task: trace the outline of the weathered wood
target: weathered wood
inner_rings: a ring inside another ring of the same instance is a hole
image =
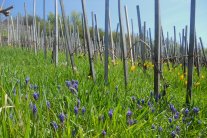
[[[131,63],[132,66],[134,66],[134,61],[133,52],[131,39],[131,35],[129,25],[128,16],[128,12],[126,4],[124,7],[125,11],[126,20],[127,30],[127,34],[128,38],[127,36],[128,39],[130,51]]]
[[[83,43],[84,51],[84,55],[86,55],[86,42],[85,35],[86,37],[84,24],[84,19],[83,15],[81,15],[82,17],[82,29],[83,33],[82,31],[83,35]]]
[[[54,30],[55,35],[54,38],[55,36],[54,41],[53,50],[54,58],[54,62],[57,67],[58,63],[58,38],[59,34],[58,29],[58,0],[55,0],[55,32]]]
[[[159,94],[160,88],[160,26],[161,28],[160,21],[160,2],[159,0],[155,0],[155,39],[154,56],[154,94],[156,99],[157,99]]]
[[[90,74],[88,75],[91,75],[94,81],[94,83],[96,79],[94,65],[92,54],[91,47],[90,33],[89,32],[88,21],[86,13],[85,0],[82,0],[82,7],[84,19],[85,26],[86,32],[86,39],[88,50],[89,61],[90,67]]]
[[[115,52],[113,51],[115,51],[114,47],[113,34],[111,26],[111,22],[110,13],[109,11],[109,24],[108,28],[109,26],[110,37],[110,41],[112,56],[112,62],[114,65],[115,61]]]
[[[37,48],[36,35],[36,0],[33,0],[33,43],[35,55],[37,55]]]
[[[200,36],[199,38],[201,46],[204,59],[205,64],[207,65],[207,59],[205,53],[203,44],[202,39]]]
[[[108,85],[109,81],[108,83],[108,56],[109,50],[108,52],[109,46],[109,0],[105,0],[105,38],[104,43],[105,55],[104,62],[105,60],[104,65],[104,77],[105,85]]]
[[[127,53],[126,44],[125,35],[123,21],[122,12],[121,8],[122,10],[122,5],[121,0],[118,0],[118,4],[119,20],[120,27],[121,43],[122,51],[123,55],[122,53],[123,57],[124,73],[125,82],[125,86],[127,89],[128,81],[128,72],[127,57]]]
[[[191,102],[192,93],[193,77],[193,73],[194,59],[194,55],[195,39],[195,20],[196,4],[196,0],[191,0],[191,4],[190,21],[190,41],[189,45],[188,60],[188,78],[187,89],[186,100],[186,104],[188,104],[188,106]]]
[[[100,37],[99,33],[98,24],[96,16],[96,14],[94,14],[95,22],[95,29],[96,37],[97,41],[96,39],[97,42],[97,46],[99,50],[100,59],[102,62],[102,53],[101,48]]]
[[[200,77],[200,69],[199,56],[198,48],[197,37],[195,33],[195,56],[194,56],[196,63],[196,68],[198,77]]]
[[[68,52],[70,56],[71,66],[73,71],[77,70],[76,69],[74,61],[74,57],[71,47],[71,45],[69,33],[69,28],[67,20],[65,13],[65,10],[63,0],[58,1],[60,2],[61,10],[63,21],[63,23],[65,31],[66,43],[66,57],[68,57],[67,53],[68,55]],[[67,65],[69,63],[68,59],[66,58]]]
[[[47,56],[47,48],[46,35],[46,10],[45,12],[46,8],[46,2],[47,1],[43,0],[43,22],[44,26],[43,31],[43,39],[44,53],[44,57],[46,60]]]

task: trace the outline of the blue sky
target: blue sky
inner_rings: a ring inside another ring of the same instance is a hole
[[[173,35],[173,26],[175,25],[177,29],[177,38],[179,33],[185,25],[189,26],[190,18],[190,0],[160,0],[161,16],[161,20],[165,37],[167,30],[172,37]],[[142,22],[146,21],[147,27],[150,27],[154,36],[154,0],[122,0],[123,6],[127,5],[128,9],[129,19],[133,18],[134,25],[134,29],[135,33],[138,32],[136,5],[140,5],[140,9]],[[206,16],[207,14],[207,10],[206,6],[207,4],[207,0],[197,0],[196,18],[196,26],[197,36],[201,36],[204,42],[205,47],[207,47],[207,30],[206,28],[207,24],[207,20]],[[91,24],[91,12],[93,11],[97,14],[97,18],[99,25],[99,27],[104,28],[104,15],[105,3],[104,5],[105,0],[86,0],[86,4],[89,21],[89,24]],[[13,15],[15,15],[19,12],[24,15],[24,2],[26,2],[28,11],[31,15],[33,10],[32,6],[33,0],[6,0],[4,7],[8,6],[12,4],[14,5],[14,9],[12,12]],[[110,9],[112,28],[114,31],[118,22],[118,0],[110,0]],[[75,11],[82,12],[81,0],[63,0],[65,4],[65,7],[67,14],[75,10]],[[54,12],[54,0],[46,0],[46,6],[47,13]],[[42,16],[43,0],[37,0],[37,15]],[[124,14],[124,8],[123,10],[123,16]],[[126,31],[126,25],[125,27],[125,33]]]

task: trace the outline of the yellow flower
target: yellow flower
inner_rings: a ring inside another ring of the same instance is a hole
[[[195,86],[196,87],[200,86],[200,82],[197,82],[194,84]]]
[[[88,79],[91,79],[92,78],[90,74],[88,77]]]
[[[183,73],[180,77],[180,80],[184,80],[184,76]]]
[[[203,79],[206,77],[203,75],[200,77]]]
[[[185,85],[187,85],[187,83],[189,82],[185,81]]]
[[[180,72],[178,72],[178,77],[180,74]]]
[[[180,67],[182,67],[182,64],[180,64]]]
[[[133,67],[132,65],[130,70],[133,72],[134,72],[136,68],[133,64]]]

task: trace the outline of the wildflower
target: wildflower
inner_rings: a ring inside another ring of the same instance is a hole
[[[176,112],[175,116],[174,114],[174,119],[178,119],[179,117],[179,112]]]
[[[111,108],[109,112],[108,113],[108,114],[110,118],[111,120],[113,115],[113,110]]]
[[[136,68],[134,65],[133,66],[132,65],[130,69],[132,73],[133,72],[134,72]]]
[[[181,81],[184,80],[184,75],[182,75],[184,74],[180,75],[180,79]]]
[[[180,127],[178,126],[176,126],[176,132],[180,132]]]
[[[104,129],[102,132],[103,137],[104,136],[106,135],[106,131]]]
[[[39,89],[38,88],[38,87],[35,83],[33,86],[34,91],[35,90]]]
[[[170,118],[168,119],[170,123],[172,122],[172,118]]]
[[[77,106],[75,106],[74,109],[75,116],[76,115],[78,114],[78,110],[79,110]]]
[[[182,64],[180,64],[180,67],[182,67]]]
[[[16,96],[16,88],[14,88],[13,91],[14,96]]]
[[[176,132],[174,131],[173,132],[172,130],[171,135],[173,138],[176,136]]]
[[[195,86],[196,87],[200,86],[200,82],[197,82],[194,84]]]
[[[155,125],[153,124],[152,123],[151,129],[155,129]]]
[[[187,107],[184,112],[186,116],[189,112],[189,109]]]
[[[99,121],[104,121],[105,118],[104,115],[100,115],[102,116],[99,116]]]
[[[33,95],[34,99],[37,100],[38,100],[39,96],[39,95],[40,94],[35,92]]]
[[[185,85],[187,85],[187,83],[189,82],[185,81]]]
[[[142,104],[146,103],[145,102],[144,99],[141,100]]]
[[[58,126],[56,122],[54,121],[53,121],[50,123],[54,130],[56,131],[58,128]]]
[[[163,131],[163,128],[160,126],[158,130],[159,130],[159,132]]]
[[[70,88],[72,84],[71,83],[70,81],[65,81],[67,87]]]
[[[196,115],[199,111],[199,108],[198,107],[194,107],[193,110],[193,111]]]
[[[27,76],[25,80],[25,81],[27,85],[30,80],[29,76],[28,78]]]
[[[37,109],[36,105],[34,103],[33,107],[32,111],[33,109],[33,114],[36,114],[38,110]]]
[[[60,122],[63,123],[65,119],[65,116],[62,112],[59,116]]]
[[[130,119],[127,121],[128,125],[131,125],[129,126],[136,124],[137,120]]]
[[[203,80],[205,78],[203,74],[201,77]]]
[[[46,101],[46,105],[48,109],[51,107],[50,102],[48,101]]]
[[[86,108],[84,106],[82,109],[82,113],[83,115],[86,111]]]
[[[170,108],[173,114],[174,113],[176,112],[176,109],[173,104],[170,104]]]
[[[151,103],[152,102],[148,101],[148,106],[151,107]]]
[[[131,117],[132,113],[130,110],[128,110],[126,115],[129,119]]]
[[[134,96],[131,97],[131,98],[134,103],[136,101],[136,97]]]

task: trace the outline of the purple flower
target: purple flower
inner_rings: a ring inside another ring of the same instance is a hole
[[[176,112],[176,109],[173,104],[170,104],[170,108],[173,114],[174,113]]]
[[[83,115],[86,111],[86,108],[84,107],[82,107],[82,113]]]
[[[127,123],[129,124],[127,125],[131,125],[129,126],[136,124],[137,120],[130,119],[128,119]]]
[[[113,115],[113,110],[111,108],[109,112],[108,113],[108,114],[110,118],[111,120]]]
[[[199,111],[199,108],[198,107],[194,107],[193,110],[193,111],[196,115]]]
[[[34,103],[33,107],[32,111],[33,109],[33,114],[36,114],[38,110],[37,109],[36,105]]]
[[[77,106],[75,106],[74,109],[75,116],[76,115],[78,114],[78,110],[79,110]]]
[[[60,122],[63,123],[65,119],[65,116],[62,112],[59,116]]]
[[[155,129],[155,125],[153,124],[152,123],[151,129]]]
[[[132,114],[131,110],[128,110],[126,115],[129,119],[130,118]]]
[[[33,103],[31,101],[29,105],[30,109],[33,109]]]
[[[104,129],[102,132],[103,137],[104,136],[106,135],[106,131]]]
[[[186,116],[189,112],[189,109],[187,107],[184,112]]]
[[[40,94],[35,92],[33,95],[34,99],[37,100],[38,100],[39,96],[39,95]]]
[[[70,85],[72,85],[70,81],[65,81],[66,85],[68,88],[72,86]]]
[[[170,118],[168,119],[170,123],[172,122],[172,118]]]
[[[163,131],[163,129],[160,125],[158,131],[159,129],[159,132]]]
[[[33,86],[34,90],[37,90],[38,88],[38,87],[35,83]]]
[[[58,126],[56,122],[54,121],[53,121],[50,123],[54,130],[56,131],[58,128]]]
[[[46,101],[47,108],[49,109],[51,106],[50,102],[48,101]]]
[[[78,84],[74,83],[72,86],[77,92],[78,90]]]
[[[138,98],[137,103],[139,106],[140,104],[140,100]]]
[[[30,80],[29,76],[28,78],[27,76],[25,80],[25,81],[27,85]]]
[[[178,126],[176,126],[176,132],[180,132],[180,127]]]
[[[145,100],[143,99],[141,101],[143,105],[145,102]]]
[[[151,103],[152,102],[148,101],[148,106],[151,107]]]
[[[174,131],[173,132],[172,130],[171,135],[173,138],[176,136],[176,132]]]
[[[178,119],[179,117],[180,112],[179,114],[178,110],[174,116],[174,119]]]

